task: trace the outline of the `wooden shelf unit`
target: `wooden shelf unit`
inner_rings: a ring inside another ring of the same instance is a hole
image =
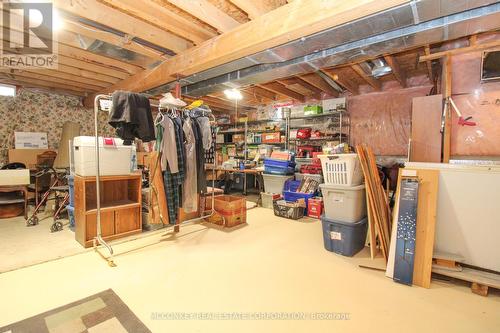
[[[105,240],[111,240],[142,232],[141,211],[141,173],[135,173],[130,175],[110,176],[100,176],[101,212],[101,225],[102,235]],[[93,240],[97,233],[96,210],[96,178],[87,176],[84,177],[76,175],[74,179],[75,197],[75,239],[85,247],[89,247],[93,245]]]

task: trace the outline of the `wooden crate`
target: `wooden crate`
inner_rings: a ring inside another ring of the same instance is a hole
[[[220,225],[224,225],[226,227],[233,227],[240,224],[246,223],[246,200],[244,197],[240,197],[227,195],[216,196],[214,200],[215,211],[214,215],[205,219],[208,222]]]

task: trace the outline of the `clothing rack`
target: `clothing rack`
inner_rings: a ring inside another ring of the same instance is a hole
[[[100,101],[104,99],[111,100],[112,96],[111,94],[98,94],[94,100],[94,116],[95,144],[96,174],[96,224],[97,229],[96,236],[93,240],[93,249],[97,252],[107,261],[109,266],[114,267],[116,266],[113,260],[114,251],[112,247],[102,238],[102,234],[100,214],[100,166],[99,151],[98,118],[98,113],[100,105]],[[174,228],[177,233],[180,225],[188,224],[213,216],[215,213],[215,168],[212,168],[212,206],[210,214],[204,215],[165,227],[168,229]],[[108,258],[98,251],[98,246],[99,244],[104,246],[109,252]],[[212,112],[206,112],[203,110],[202,115],[211,117],[211,120],[215,122],[215,117]],[[214,150],[214,154],[216,154],[216,142],[213,139],[212,146]],[[225,225],[226,222],[223,216],[223,224]],[[152,105],[152,106],[161,108],[159,105]],[[216,161],[216,155],[215,156],[214,161]]]

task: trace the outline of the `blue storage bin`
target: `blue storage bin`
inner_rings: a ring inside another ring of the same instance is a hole
[[[295,202],[299,199],[305,199],[306,206],[305,208],[306,213],[308,209],[308,199],[314,197],[316,193],[309,193],[311,194],[296,192],[301,183],[300,179],[299,181],[290,180],[285,183],[284,187],[283,196],[286,202],[287,201]]]
[[[67,209],[69,222],[69,226],[72,228],[76,227],[75,226],[75,222],[74,207],[69,205],[66,206]]]
[[[279,175],[293,175],[295,170],[294,167],[288,167],[282,168],[284,167],[279,167],[264,165],[264,173],[268,174]]]
[[[368,224],[366,217],[360,221],[355,223],[341,222],[329,219],[322,215],[321,220],[322,222],[324,246],[326,250],[350,257],[362,250],[365,244]]]
[[[289,167],[295,167],[295,162],[293,161],[280,160],[276,159],[269,158],[265,158],[264,163],[265,166],[274,167],[288,168]]]
[[[67,177],[68,181],[69,193],[69,206],[75,207],[74,206],[74,176],[72,175],[68,175]]]

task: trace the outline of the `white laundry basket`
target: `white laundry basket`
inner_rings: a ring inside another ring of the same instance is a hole
[[[356,154],[336,154],[332,155],[318,155],[321,161],[324,180],[324,183],[330,185],[356,186],[362,184],[363,180],[363,174],[357,153]]]

